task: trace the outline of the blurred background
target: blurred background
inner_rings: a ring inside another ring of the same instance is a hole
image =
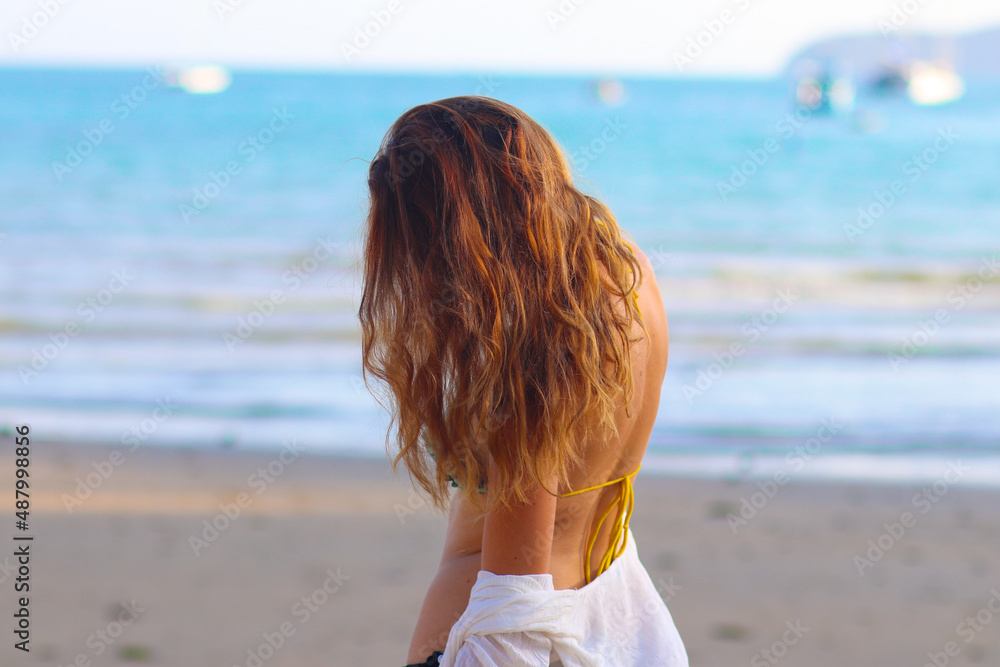
[[[344,1],[180,0],[165,4],[90,0],[6,0],[0,20],[0,431],[28,422],[35,438],[78,448],[90,445],[269,452],[291,439],[306,452],[384,461],[387,418],[361,381],[357,306],[367,167],[391,121],[416,104],[456,95],[483,94],[518,105],[547,128],[565,149],[583,189],[605,200],[653,263],[671,325],[671,359],[644,472],[732,481],[766,479],[783,470],[803,480],[933,482],[956,455],[971,463],[962,484],[994,486],[1000,470],[1000,4],[982,1],[856,0],[820,5],[779,0],[673,3],[570,0],[464,3],[435,0]]]
[[[308,448],[381,454],[386,421],[360,380],[356,310],[366,168],[390,122],[414,104],[459,94],[492,95],[523,108],[552,132],[570,156],[582,187],[604,199],[655,264],[672,326],[672,362],[651,447],[653,454],[762,453],[813,432],[823,417],[843,423],[827,451],[931,453],[958,447],[996,453],[1000,431],[999,270],[1000,50],[1000,10],[989,3],[846,3],[819,13],[788,3],[729,2],[680,7],[648,3],[525,3],[496,7],[450,4],[187,1],[160,7],[95,1],[81,4],[10,2],[5,11],[6,48],[0,56],[0,114],[7,130],[1,154],[0,423],[32,419],[57,439],[114,441],[161,400],[173,400],[177,411],[143,442],[243,447],[266,445],[294,433]],[[730,457],[683,464],[731,467]]]

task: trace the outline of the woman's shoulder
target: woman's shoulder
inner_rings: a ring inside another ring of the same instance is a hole
[[[654,355],[660,360],[665,371],[668,349],[668,328],[666,311],[657,279],[656,269],[643,250],[636,243],[632,249],[642,271],[642,283],[638,289],[638,300],[643,319],[650,336],[651,350],[655,351]]]

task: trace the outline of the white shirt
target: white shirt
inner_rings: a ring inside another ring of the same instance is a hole
[[[629,528],[626,549],[605,572],[580,589],[554,590],[551,574],[523,575],[498,575],[484,570],[479,572],[466,610],[451,629],[444,654],[439,658],[441,667],[549,667],[619,667],[632,666],[689,667],[686,651],[668,610],[638,557],[634,539]]]

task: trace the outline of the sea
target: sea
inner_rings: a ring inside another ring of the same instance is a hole
[[[389,416],[362,377],[357,316],[367,168],[391,122],[413,105],[456,95],[488,95],[519,106],[550,131],[566,152],[581,188],[607,202],[621,226],[650,258],[669,318],[670,360],[643,474],[764,479],[781,472],[801,480],[935,481],[960,462],[965,483],[1000,483],[1000,80],[968,80],[963,98],[941,106],[921,106],[859,86],[855,107],[830,113],[796,104],[793,82],[783,78],[753,80],[553,77],[233,71],[230,88],[215,94],[191,94],[171,85],[167,70],[156,66],[131,69],[0,68],[0,433],[26,423],[37,440],[141,446],[277,449],[290,442],[312,451],[385,459]]]

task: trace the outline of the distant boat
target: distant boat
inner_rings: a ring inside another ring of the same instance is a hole
[[[807,62],[799,69],[807,69],[808,73],[800,75],[796,84],[795,97],[798,105],[810,109],[816,113],[846,113],[853,110],[856,97],[856,87],[849,77],[833,75],[830,66],[816,62]]]
[[[939,61],[932,63],[920,61],[915,61],[910,65],[907,89],[907,94],[912,102],[919,105],[938,105],[954,101],[962,97],[965,91],[965,85],[963,81],[946,61]]]
[[[961,98],[965,91],[965,84],[949,63],[943,60],[932,62],[913,60],[903,65],[886,67],[873,83],[874,91],[884,95],[904,94],[912,103],[923,106],[945,104]]]
[[[221,92],[228,88],[232,80],[229,71],[222,67],[214,65],[200,65],[188,67],[171,67],[167,69],[167,79],[168,85],[186,92],[196,94],[212,94]]]
[[[619,106],[624,103],[626,96],[624,83],[616,79],[601,79],[591,83],[590,89],[593,97],[606,106]]]
[[[886,64],[883,69],[876,77],[872,83],[872,87],[875,92],[882,95],[904,94],[908,86],[908,74],[906,68],[893,64]]]

